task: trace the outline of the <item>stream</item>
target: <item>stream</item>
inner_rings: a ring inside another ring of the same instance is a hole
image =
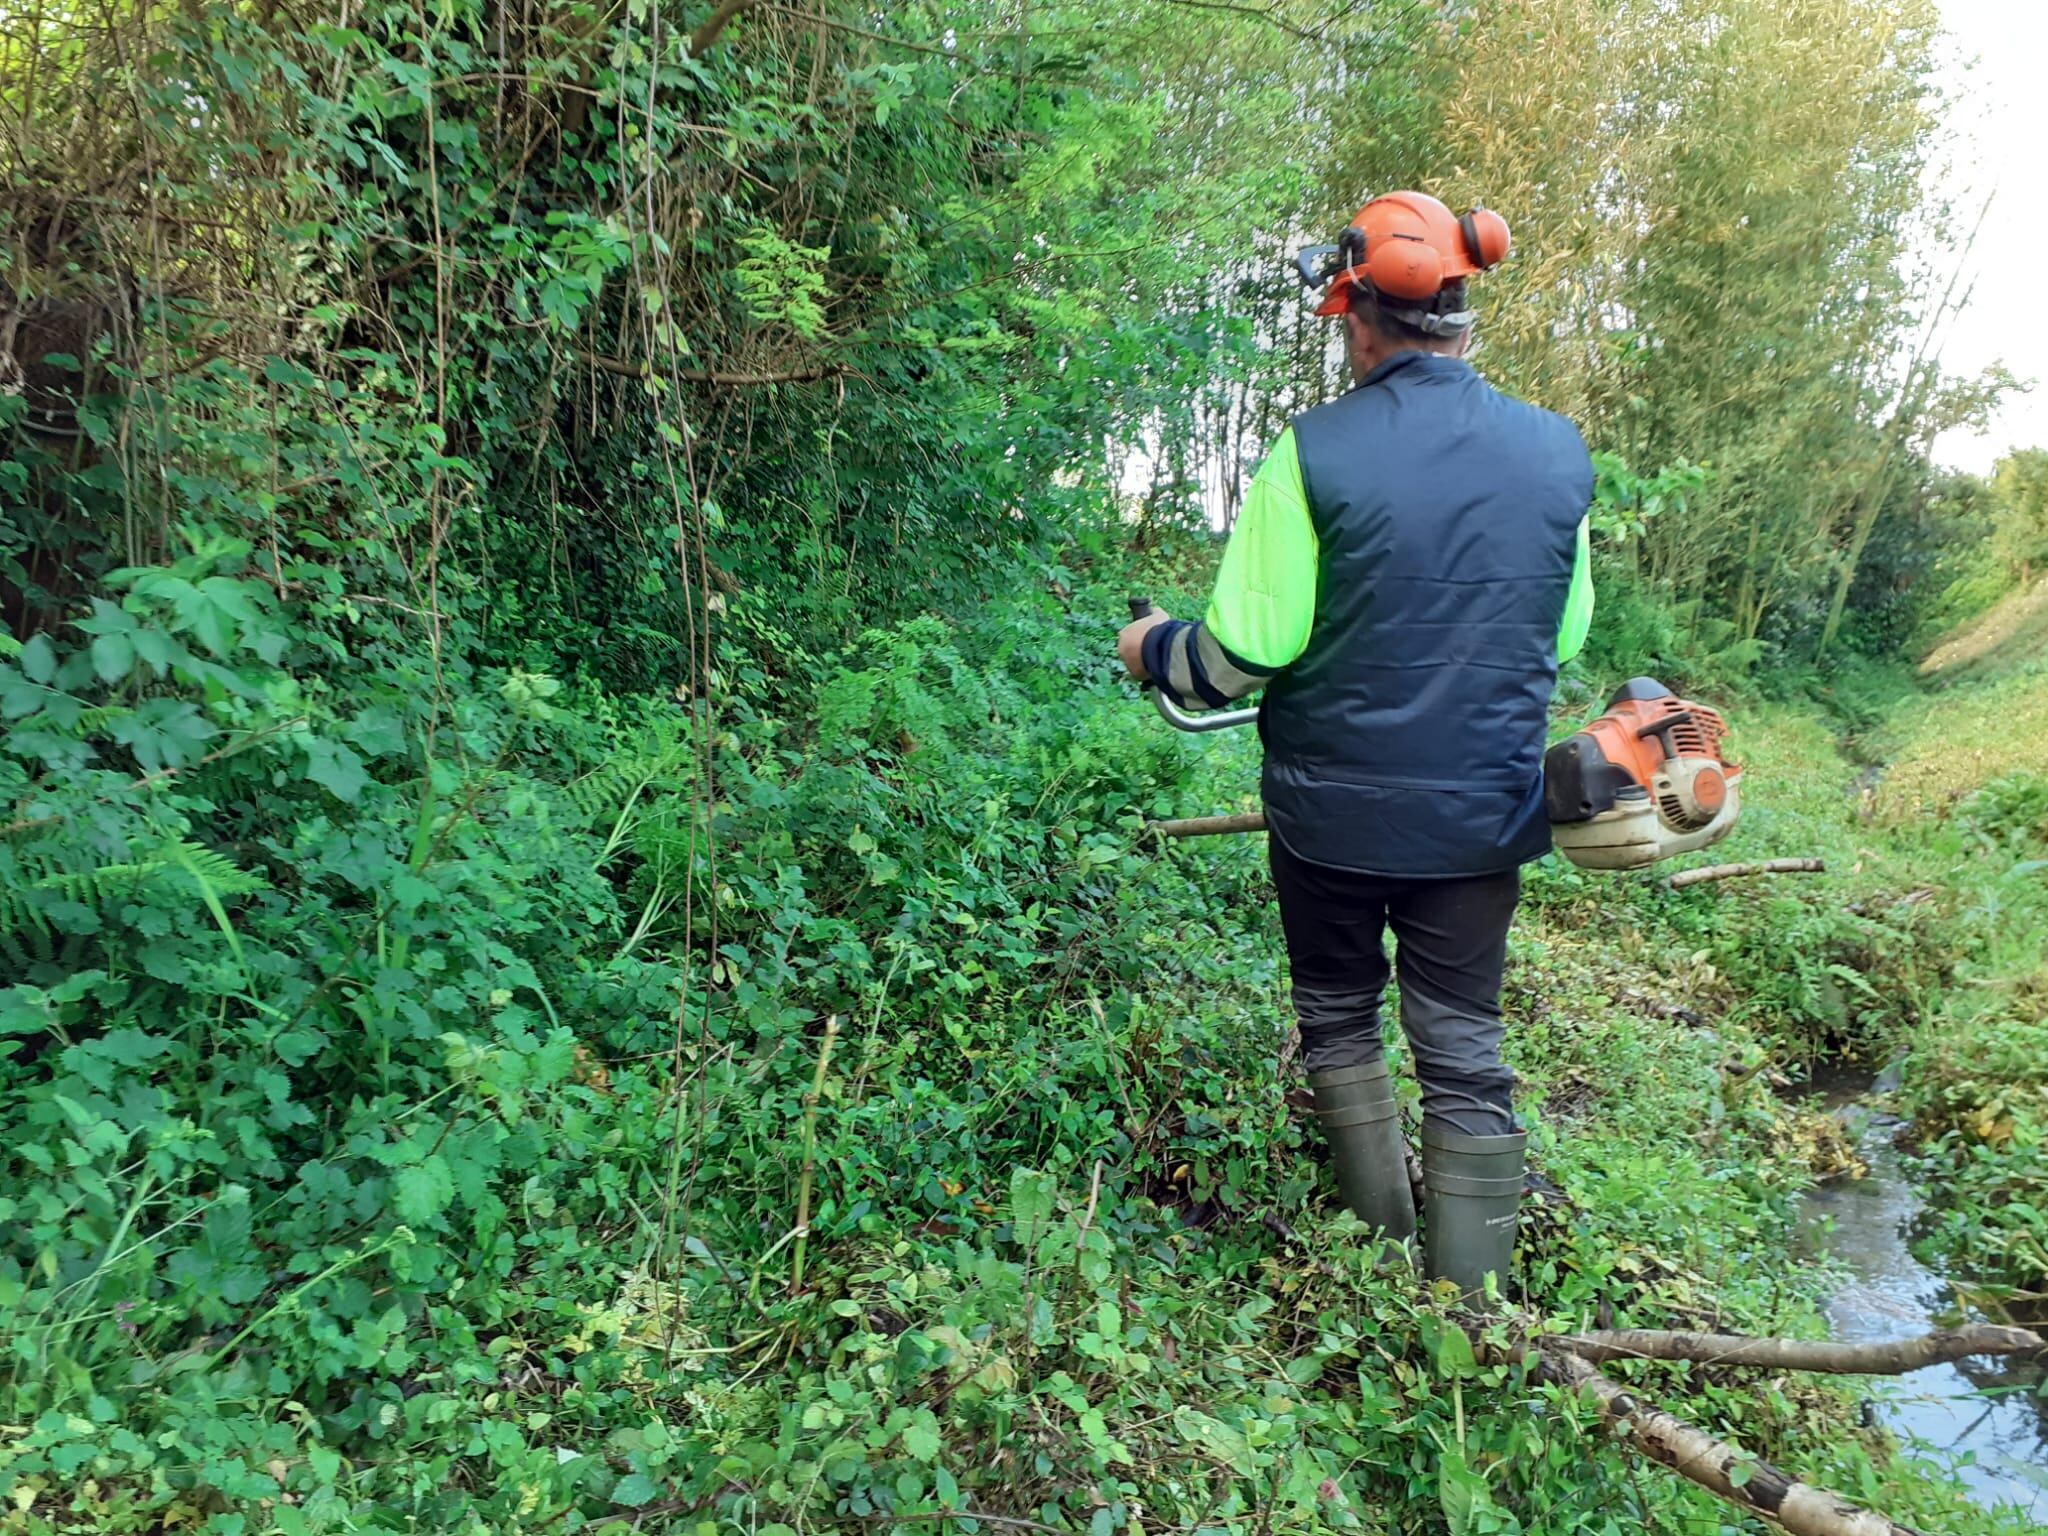
[[[1945,1276],[1916,1259],[1908,1245],[1927,1202],[1894,1142],[1904,1123],[1870,1102],[1874,1077],[1858,1068],[1822,1066],[1802,1091],[1842,1122],[1870,1170],[1865,1178],[1836,1177],[1806,1195],[1798,1242],[1804,1255],[1827,1253],[1853,1276],[1829,1301],[1826,1311],[1833,1338],[1849,1342],[1882,1342],[1956,1323],[1962,1306]],[[1870,1379],[1874,1419],[1899,1439],[1948,1464],[1958,1484],[1985,1508],[2012,1505],[2038,1522],[2048,1523],[2048,1403],[2039,1396],[2048,1377],[2048,1361],[1974,1360],[1931,1366],[1896,1380]]]

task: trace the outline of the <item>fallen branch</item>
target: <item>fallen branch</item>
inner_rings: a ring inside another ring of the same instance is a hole
[[[1608,1330],[1573,1336],[1490,1342],[1475,1331],[1471,1340],[1482,1361],[1526,1364],[1544,1379],[1592,1396],[1607,1419],[1632,1448],[1740,1509],[1773,1521],[1794,1536],[1920,1536],[1911,1528],[1795,1478],[1767,1462],[1642,1401],[1596,1368],[1593,1360],[1662,1359],[1847,1373],[1899,1373],[1971,1355],[2024,1353],[2048,1348],[2048,1341],[2025,1329],[1979,1324],[1888,1344],[1834,1345],[1710,1333]],[[1267,1212],[1261,1223],[1285,1244],[1300,1244],[1298,1234],[1281,1216]],[[1349,1279],[1325,1260],[1307,1259],[1310,1269],[1334,1279]]]
[[[1637,1398],[1576,1354],[1560,1350],[1538,1350],[1537,1366],[1548,1379],[1569,1385],[1596,1398],[1607,1418],[1637,1450],[1733,1505],[1770,1520],[1797,1536],[1919,1536],[1910,1528],[1852,1504],[1834,1494],[1799,1481],[1775,1467],[1660,1410],[1642,1405]]]
[[[1211,835],[1266,831],[1266,819],[1262,811],[1230,815],[1156,821],[1147,824],[1147,830],[1163,838],[1182,838]]]
[[[1860,1344],[1750,1337],[1741,1335],[1640,1330],[1598,1331],[1543,1341],[1592,1364],[1626,1360],[1686,1361],[1706,1364],[1841,1374],[1897,1375],[1974,1356],[2029,1354],[2048,1350],[2048,1341],[2030,1330],[1986,1324],[1938,1331],[1903,1340]]]
[[[1676,890],[1703,883],[1760,874],[1801,873],[1820,873],[1825,871],[1824,859],[1816,858],[1776,859],[1756,862],[1723,864],[1686,870],[1670,876],[1666,883],[1669,889]]]

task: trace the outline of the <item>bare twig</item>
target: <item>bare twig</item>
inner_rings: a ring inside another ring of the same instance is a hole
[[[1802,873],[1820,873],[1825,871],[1825,861],[1816,857],[1776,859],[1755,862],[1714,865],[1682,871],[1669,877],[1666,883],[1669,889],[1676,890],[1702,883],[1761,874]]]
[[[782,4],[770,4],[769,8],[780,14],[827,29],[896,47],[956,59],[961,57],[956,49],[937,44],[899,38],[839,21],[834,18]]]
[[[666,375],[696,382],[728,386],[742,386],[815,381],[846,374],[851,370],[840,364],[820,364],[795,369],[752,372],[663,367],[658,369],[648,361],[634,361],[601,354],[580,346],[570,349],[586,364],[618,376],[643,379]]]
[[[1632,1359],[1689,1362],[1841,1374],[1902,1374],[1931,1365],[1977,1356],[2028,1354],[2048,1350],[2048,1341],[2027,1329],[1988,1325],[1936,1331],[1904,1340],[1862,1344],[1749,1337],[1740,1335],[1639,1330],[1600,1331],[1548,1340],[1593,1364]]]
[[[1267,25],[1304,42],[1321,43],[1327,40],[1330,28],[1330,22],[1312,28],[1303,27],[1289,21],[1280,14],[1279,7],[1266,8],[1230,3],[1225,0],[1171,0],[1172,4],[1194,9],[1239,15]]]
[[[896,1524],[930,1521],[965,1520],[1043,1533],[1053,1536],[1070,1536],[1069,1532],[1039,1521],[1020,1517],[999,1515],[972,1508],[868,1515],[859,1518]]]
[[[815,1167],[815,1130],[817,1111],[839,1025],[838,1015],[831,1015],[826,1022],[813,1083],[804,1100],[803,1159],[800,1177],[795,1232],[796,1244],[793,1254],[789,1289],[792,1295],[800,1292],[808,1239],[810,1204]]]
[[[1104,1164],[1103,1160],[1097,1159],[1093,1168],[1088,1202],[1076,1235],[1076,1256],[1077,1262],[1085,1251],[1085,1240],[1092,1226],[1098,1207],[1101,1180]]]

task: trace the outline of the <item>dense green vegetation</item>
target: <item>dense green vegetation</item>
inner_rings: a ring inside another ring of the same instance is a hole
[[[1624,1458],[1576,1401],[1472,1356],[1437,1299],[1366,1269],[1290,1094],[1278,940],[1256,846],[1149,847],[1144,817],[1246,801],[1252,744],[1173,739],[1113,681],[1107,641],[1131,589],[1192,602],[1214,561],[1210,522],[1289,411],[1333,387],[1336,363],[1279,259],[1374,189],[1411,182],[1506,211],[1523,252],[1484,293],[1488,372],[1581,420],[1600,457],[1600,622],[1560,695],[1571,714],[1630,671],[1745,697],[1753,807],[1736,852],[1827,852],[1828,881],[1687,892],[1539,866],[1517,952],[1514,1050],[1552,1199],[1531,1216],[1521,1281],[1532,1318],[1812,1332],[1822,1278],[1790,1267],[1783,1240],[1823,1128],[1771,1094],[1765,1065],[1906,1045],[1929,1156],[1962,1195],[1944,1240],[1994,1281],[2039,1281],[2047,1165],[2040,1040],[2044,764],[1958,758],[1954,743],[2048,697],[2027,649],[2027,473],[1964,483],[1924,458],[1931,432],[1986,406],[2000,382],[1942,377],[1911,318],[1945,302],[1923,269],[1932,9],[1916,0],[1484,0],[1450,21],[1405,3],[915,5],[351,4],[320,18],[273,4],[47,3],[1,24],[0,600],[0,1532],[920,1529],[979,1510],[983,1530],[1596,1532],[1723,1527],[1706,1495]],[[1929,1529],[2018,1530],[1869,1435],[1836,1389],[1664,1367],[1643,1382],[1749,1447]],[[1970,664],[1931,710],[1901,662],[1963,619]],[[1897,764],[1861,807],[1857,753]]]

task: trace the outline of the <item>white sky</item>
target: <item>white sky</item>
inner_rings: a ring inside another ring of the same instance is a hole
[[[1982,472],[2011,447],[2048,446],[2048,306],[2037,297],[2036,272],[2048,256],[2048,200],[2043,197],[2044,169],[2048,169],[2048,0],[1939,0],[1951,57],[1944,79],[1957,97],[1950,121],[1957,228],[1951,233],[1959,245],[1987,194],[1995,194],[1966,270],[1965,284],[1976,278],[1970,304],[1954,322],[1942,351],[1943,365],[1951,373],[1969,375],[1999,361],[2036,388],[2008,397],[1984,435],[1953,431],[1936,440],[1935,458],[1952,467]]]

